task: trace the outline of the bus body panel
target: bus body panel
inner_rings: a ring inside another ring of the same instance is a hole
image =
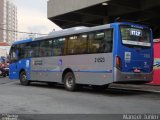
[[[153,44],[151,40],[151,47],[145,47],[147,48],[141,47],[134,46],[136,47],[125,45],[122,43],[122,39],[118,39],[121,38],[121,33],[119,29],[120,29],[119,25],[115,24],[111,25],[113,26],[116,32],[114,32],[114,48],[113,57],[114,63],[113,61],[114,71],[114,81],[117,82],[122,82],[120,81],[127,82],[137,82],[139,81],[144,82],[148,82],[152,80],[153,74],[153,46],[152,48]],[[116,68],[116,64],[115,60],[116,56],[119,56],[121,60],[121,70],[120,70]],[[152,41],[152,37],[151,35],[151,39]],[[138,72],[135,71],[138,70]],[[130,25],[129,23],[128,25]],[[135,26],[137,26],[136,24]]]
[[[152,54],[150,49],[153,49],[151,48],[130,48],[123,45],[124,46],[120,45],[122,46],[118,46],[120,47],[120,51],[118,51],[118,55],[121,56],[121,60],[123,61],[122,64],[122,72],[133,72],[134,68],[135,70],[136,68],[141,70],[141,72],[146,73],[152,72],[153,68],[152,70],[153,58],[153,54]]]
[[[44,57],[40,57],[42,58],[32,58],[31,73],[31,79],[35,81],[42,81],[55,82],[59,82],[61,78],[61,69],[57,62],[58,61],[58,57],[48,57],[50,58]]]
[[[9,66],[9,79],[13,80],[18,79],[19,79],[19,71],[17,69],[17,62],[15,63],[11,63]]]
[[[11,72],[9,74],[9,78],[12,79],[19,79],[20,71],[24,70],[25,72],[26,70],[27,76],[27,80],[30,80],[30,69],[31,65],[30,67],[31,61],[31,60],[29,57],[28,59],[24,59],[20,60],[17,62],[12,63],[9,67],[9,68]]]
[[[112,73],[112,53],[104,53],[102,54],[91,54],[81,55],[61,56],[62,57],[36,58],[32,59],[31,78],[33,80],[44,81],[57,82],[61,83],[62,81],[62,75],[64,71],[68,68],[72,70],[74,74],[76,79],[76,83],[81,84],[87,84],[102,85],[107,84],[113,82]]]

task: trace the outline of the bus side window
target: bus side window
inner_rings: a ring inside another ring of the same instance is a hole
[[[89,39],[88,43],[89,47],[89,53],[99,53],[101,42],[101,38],[98,38],[98,37],[96,32],[93,32],[89,33]]]
[[[88,48],[88,53],[94,53],[95,49],[94,51],[94,45],[93,47],[92,42],[94,39],[94,34],[93,33],[89,33]]]
[[[18,46],[18,50],[19,54],[18,52],[19,59],[21,59],[25,58],[25,46],[26,48],[25,44],[21,44],[19,45]]]
[[[31,48],[33,52],[32,52],[31,56],[32,55],[31,57],[38,57],[39,55],[39,42],[32,42],[31,44]]]
[[[40,42],[40,46],[39,55],[41,57],[45,57],[53,55],[52,54],[52,40],[44,40]]]
[[[18,56],[16,54],[17,48],[16,44],[15,46],[12,46],[10,52],[10,56],[11,62],[16,62],[18,58],[17,59]]]
[[[59,38],[54,40],[53,41],[53,56],[57,56],[64,55],[64,44],[66,43],[66,39],[64,38]]]
[[[77,42],[76,44],[78,37],[77,35],[73,35],[69,37],[68,38],[68,43],[67,50],[67,54],[70,55],[76,54],[76,46]]]
[[[105,32],[105,37],[103,41],[104,43],[103,42],[104,45],[103,52],[106,53],[112,52],[113,44],[113,30],[111,29],[107,30]]]
[[[77,42],[77,53],[79,54],[83,54],[87,53],[87,43],[88,35],[86,34],[83,34],[79,35]]]
[[[71,54],[69,55],[76,54],[83,54],[87,53],[87,38],[88,38],[87,34],[81,34],[79,35],[73,35],[69,37],[68,41],[67,54]]]
[[[31,46],[31,43],[26,43],[25,48],[25,52],[24,56],[25,58],[30,57],[34,56],[33,55],[33,50]]]
[[[89,39],[88,43],[89,47],[89,53],[107,53],[112,52],[113,38],[113,34],[112,29],[107,29],[109,30],[105,30],[97,31],[89,33]]]

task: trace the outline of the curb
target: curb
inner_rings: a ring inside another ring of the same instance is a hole
[[[114,83],[110,85],[109,88],[119,89],[126,90],[133,90],[145,92],[160,93],[160,86],[148,85],[140,85],[126,84],[116,84]]]

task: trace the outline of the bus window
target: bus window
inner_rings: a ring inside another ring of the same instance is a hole
[[[17,49],[18,51],[17,46],[12,46],[10,52],[10,58],[11,62],[14,62],[18,60]]]
[[[38,57],[39,55],[39,42],[32,42],[31,45],[31,52],[30,50],[31,54],[31,57]]]
[[[151,38],[150,33],[152,32],[148,29],[144,28],[135,28],[134,26],[126,25],[121,25],[120,30],[121,30],[122,42],[123,44],[133,46],[143,46],[150,47],[151,45]]]
[[[31,45],[31,43],[25,43],[24,56],[24,58],[31,57],[33,56],[33,51]]]
[[[20,44],[19,46],[18,44],[19,55],[18,55],[20,59],[26,58],[25,57],[25,51],[26,53],[25,49],[24,49],[26,44]]]
[[[103,45],[102,44],[103,48],[102,46],[102,52],[107,53],[112,52],[113,44],[113,30],[111,29],[107,30],[105,32],[105,37],[102,43]]]
[[[65,53],[64,48],[64,44],[66,43],[66,39],[64,38],[60,38],[53,40],[53,56],[57,56],[64,55],[64,51]]]
[[[87,53],[87,43],[88,35],[86,34],[81,34],[79,37],[78,41],[77,41],[79,45],[77,46],[78,52],[78,54],[83,54]]]
[[[91,32],[89,35],[89,53],[105,53],[112,52],[113,37],[113,33],[112,30],[105,30],[107,31],[103,31]]]
[[[71,55],[72,54],[76,54],[77,53],[77,49],[76,48],[78,44],[77,42],[78,38],[78,36],[74,35],[72,36],[70,36],[68,40],[68,43],[67,54]]]
[[[53,55],[52,54],[52,40],[44,40],[40,42],[40,46],[39,57],[45,57]]]
[[[39,53],[36,53],[37,51],[34,52],[33,48],[33,44],[31,43],[25,43],[17,45],[18,54],[18,58],[21,59],[31,57],[36,57],[34,55]]]
[[[82,34],[80,35],[75,35],[77,36],[73,35],[75,36],[70,36],[68,42],[68,52],[66,53],[71,54],[83,54],[87,52],[87,34]]]
[[[102,52],[102,48],[101,48],[103,40],[105,36],[104,32],[102,31],[99,31],[95,32],[91,32],[89,35],[89,53],[98,53]]]

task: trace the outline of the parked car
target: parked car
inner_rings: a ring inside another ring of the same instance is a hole
[[[0,60],[0,76],[1,76],[5,77],[9,75],[9,62],[6,57],[2,57],[1,55]]]
[[[4,69],[5,68],[0,68],[0,76],[6,77],[8,74],[8,70]]]

